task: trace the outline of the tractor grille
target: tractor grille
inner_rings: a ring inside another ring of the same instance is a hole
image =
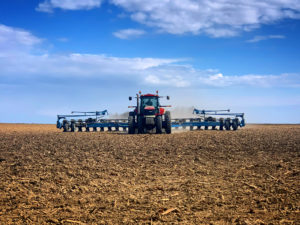
[[[155,110],[144,110],[144,115],[155,115]]]

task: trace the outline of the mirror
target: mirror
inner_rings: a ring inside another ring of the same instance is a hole
[[[170,100],[170,98],[171,97],[167,96],[167,100]]]
[[[130,97],[129,95],[129,101],[133,100],[132,99],[131,95]]]

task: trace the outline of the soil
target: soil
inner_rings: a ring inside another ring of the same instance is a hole
[[[131,135],[115,132],[64,133],[53,125],[0,124],[0,224],[300,224],[300,125],[249,125],[237,131],[200,130],[157,135],[153,134]]]

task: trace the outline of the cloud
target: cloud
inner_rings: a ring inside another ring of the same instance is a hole
[[[216,70],[206,69],[208,70],[198,70],[190,66],[179,65],[173,64],[166,64],[154,68],[150,68],[146,71],[148,74],[144,80],[144,84],[152,86],[177,87],[180,88],[205,88],[209,87],[214,88],[241,87],[253,87],[266,88],[281,87],[300,88],[300,73],[285,73],[277,75],[246,74],[244,75],[224,75],[219,72],[215,74]]]
[[[283,39],[287,38],[283,35],[267,35],[265,36],[255,36],[255,37],[251,39],[246,41],[246,42],[251,43],[259,42],[264,40],[273,39]]]
[[[12,54],[20,53],[25,51],[27,52],[33,49],[33,47],[38,45],[38,44],[42,43],[43,39],[37,37],[25,30],[11,27],[0,24],[0,56],[6,56]]]
[[[46,0],[43,2],[39,3],[38,8],[37,6],[36,10],[42,12],[52,13],[55,8],[59,8],[65,10],[83,10],[81,9],[88,10],[94,8],[100,7],[102,2],[102,0]]]
[[[127,0],[109,0],[108,2],[125,10],[131,19],[147,26],[156,28],[158,31],[173,34],[183,34],[188,33],[196,35],[203,34],[216,38],[237,36],[242,32],[250,31],[256,29],[265,24],[271,24],[283,19],[300,19],[300,2],[297,0],[250,0],[246,1],[234,0],[155,0],[148,1]],[[39,4],[36,10],[51,13],[56,8],[67,10],[75,10],[90,9],[101,6],[102,0],[46,0]],[[124,29],[125,34],[116,32],[116,36],[127,37]]]
[[[244,31],[250,31],[259,27],[263,24],[269,24],[284,19],[300,19],[300,2],[296,0],[251,0],[247,1],[233,0],[171,0],[173,1],[165,0],[139,1],[135,0],[111,0],[110,2],[124,9],[131,14],[132,20],[158,29],[163,32],[174,34],[180,34],[189,33],[197,35],[200,34],[206,34],[213,37],[228,37],[235,36]]]
[[[151,85],[166,86],[183,87],[187,87],[191,85],[191,84],[189,81],[185,80],[183,76],[175,75],[177,76],[167,75],[163,75],[163,74],[159,76],[157,75],[152,75],[150,74],[145,77],[144,83],[147,85]]]
[[[0,63],[2,74],[8,74],[20,76],[21,73],[24,76],[34,76],[67,77],[105,77],[108,79],[114,79],[112,78],[121,76],[134,79],[134,77],[141,78],[144,76],[147,70],[166,64],[170,64],[179,60],[173,59],[147,58],[120,58],[103,55],[81,54],[72,53],[74,54],[62,55],[50,55],[46,54],[42,55],[33,55],[31,54],[23,55],[22,60],[18,60],[13,56],[9,57],[5,57],[0,60]]]
[[[234,75],[229,75],[225,76],[221,73],[211,75],[199,77],[200,83],[205,84],[209,86],[220,87],[243,86],[261,87],[265,88],[276,87],[292,87],[296,88],[300,87],[300,74],[296,73],[294,74],[290,73],[286,73],[278,75],[264,75],[254,74],[238,75],[240,76]]]
[[[129,83],[146,87],[172,87],[181,88],[234,87],[236,86],[249,87],[249,86],[266,88],[271,87],[283,87],[300,88],[300,73],[293,74],[267,75],[254,74],[238,75],[224,75],[216,69],[207,69],[199,70],[188,64],[186,59],[144,58],[137,57],[133,58],[118,57],[108,56],[104,54],[80,54],[76,53],[68,54],[42,54],[37,51],[42,40],[28,31],[23,30],[16,28],[0,25],[0,77],[2,78],[0,84],[8,84],[10,79],[19,81],[29,79],[38,80],[42,78],[49,79],[69,79],[74,78],[93,79],[101,78],[107,82],[125,79]]]
[[[114,36],[119,38],[122,39],[131,39],[136,38],[141,36],[146,33],[145,32],[144,30],[136,29],[124,29],[113,33]]]

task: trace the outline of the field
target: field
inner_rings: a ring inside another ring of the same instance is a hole
[[[129,135],[117,132],[63,133],[51,125],[0,124],[0,224],[300,224],[300,125],[250,125],[237,131],[196,131],[157,135],[146,134],[140,135]]]

